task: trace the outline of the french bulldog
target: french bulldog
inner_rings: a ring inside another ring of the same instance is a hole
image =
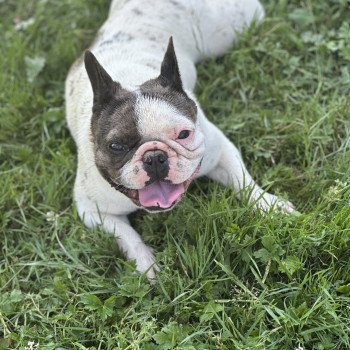
[[[239,33],[254,20],[261,21],[265,13],[258,0],[113,0],[108,17],[98,32],[95,40],[85,55],[76,61],[70,69],[66,82],[66,113],[69,129],[77,145],[78,161],[74,192],[74,197],[79,215],[87,227],[101,226],[105,231],[115,235],[119,247],[129,259],[135,260],[137,270],[145,273],[149,279],[153,280],[158,269],[153,252],[130,225],[127,215],[141,208],[153,213],[169,210],[179,203],[193,179],[204,175],[232,189],[238,196],[245,188],[250,192],[249,200],[257,210],[267,211],[271,208],[278,208],[285,212],[293,211],[293,204],[264,191],[250,176],[236,147],[206,117],[192,92],[196,81],[195,63],[203,59],[220,55],[230,48]]]

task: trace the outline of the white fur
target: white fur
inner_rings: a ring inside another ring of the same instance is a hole
[[[169,157],[171,172],[171,176],[176,172],[176,177],[165,178],[175,184],[182,183],[192,175],[202,159],[204,152],[204,136],[201,129],[199,120],[195,123],[187,117],[183,115],[174,107],[165,101],[161,100],[157,100],[139,96],[136,103],[135,108],[137,119],[137,126],[139,133],[145,141],[157,140],[157,143],[166,146],[165,150]],[[144,181],[141,181],[139,172],[132,171],[136,168],[142,171],[142,161],[140,152],[136,152],[132,160],[125,165],[122,170],[121,181],[126,187],[136,189],[145,187]],[[176,141],[177,135],[176,130],[193,130],[193,136],[190,142],[183,145]],[[154,149],[153,142],[150,142],[149,148]]]
[[[137,92],[140,84],[158,76],[161,63],[169,37],[173,36],[182,79],[184,87],[190,95],[195,85],[196,77],[195,63],[204,58],[220,55],[232,45],[236,38],[236,34],[250,24],[253,19],[262,20],[264,13],[258,0],[132,0],[114,0],[111,5],[109,16],[99,31],[91,49],[108,73],[125,88]],[[147,271],[148,278],[154,278],[154,257],[151,251],[142,241],[139,235],[129,224],[127,215],[138,208],[130,199],[115,190],[102,178],[95,165],[90,132],[90,126],[92,102],[92,90],[81,58],[72,66],[66,81],[66,105],[68,125],[78,149],[78,167],[74,191],[74,195],[79,214],[89,228],[98,224],[106,231],[116,235],[119,247],[129,259],[135,259],[138,271]],[[199,106],[196,126],[167,103],[160,101],[153,105],[144,100],[139,100],[137,107],[139,116],[138,129],[150,139],[160,139],[173,147],[178,148],[178,152],[185,152],[181,147],[173,143],[166,137],[168,129],[179,123],[187,123],[189,128],[195,128],[196,135],[190,147],[190,154],[195,154],[196,147],[204,152],[203,138],[205,142],[205,152],[199,176],[206,175],[223,184],[232,187],[238,194],[244,187],[250,187],[252,191],[251,199],[257,208],[266,210],[275,205],[287,212],[293,211],[292,205],[264,192],[253,180],[246,169],[237,149],[224,135],[221,131],[208,121]],[[198,161],[198,151],[191,161],[186,163],[186,175],[194,169]],[[132,34],[132,40],[127,40],[120,32]],[[119,42],[112,41],[114,35],[119,35]],[[159,119],[159,112],[164,113],[164,119]],[[142,14],[136,15],[135,10],[141,10]]]

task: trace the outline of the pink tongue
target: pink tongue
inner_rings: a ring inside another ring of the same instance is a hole
[[[152,207],[169,208],[173,203],[177,199],[184,193],[184,188],[183,184],[178,184],[174,185],[167,182],[158,181],[149,185],[142,189],[139,189],[139,200],[141,205],[145,207]]]

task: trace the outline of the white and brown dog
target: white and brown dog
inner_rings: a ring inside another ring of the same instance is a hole
[[[72,66],[66,81],[66,103],[68,124],[78,148],[78,165],[74,194],[79,214],[88,227],[99,225],[106,231],[115,235],[119,246],[129,259],[134,259],[138,270],[153,278],[157,268],[152,250],[145,245],[137,232],[130,226],[127,215],[140,208],[155,212],[171,209],[179,201],[193,179],[205,175],[226,186],[230,186],[238,195],[243,188],[250,189],[250,199],[255,207],[265,211],[272,207],[279,208],[288,213],[293,210],[292,204],[263,191],[254,181],[246,169],[237,149],[218,128],[208,121],[192,93],[196,80],[195,63],[205,58],[220,55],[232,45],[238,33],[254,20],[261,20],[265,14],[259,0],[114,0],[111,5],[109,16],[99,31],[89,51]]]

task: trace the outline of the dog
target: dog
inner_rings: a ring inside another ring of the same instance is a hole
[[[262,21],[265,12],[258,0],[152,0],[114,0],[111,4],[108,18],[102,26],[89,50],[72,65],[66,80],[66,113],[68,126],[77,146],[78,156],[77,172],[74,189],[74,197],[79,215],[87,227],[101,226],[103,230],[115,235],[120,249],[129,259],[135,260],[137,270],[146,274],[149,279],[153,280],[158,269],[153,252],[130,225],[127,215],[141,208],[153,213],[169,210],[179,202],[190,184],[195,178],[205,175],[223,185],[232,188],[238,196],[245,189],[249,189],[249,200],[257,210],[264,212],[276,207],[287,213],[293,211],[292,204],[262,190],[250,176],[237,149],[218,128],[208,121],[193,93],[196,80],[195,63],[203,59],[220,55],[230,48],[240,32],[254,21]]]

